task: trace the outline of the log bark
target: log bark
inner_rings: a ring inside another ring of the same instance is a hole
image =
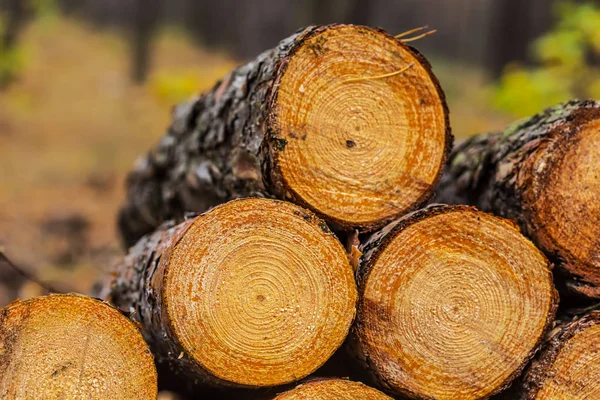
[[[314,399],[325,400],[353,400],[357,399],[366,400],[391,400],[392,398],[377,390],[359,382],[355,382],[343,379],[315,379],[299,385],[293,389],[280,394],[273,399],[276,400],[310,400]]]
[[[516,398],[523,400],[539,400],[563,398],[576,399],[587,399],[598,398],[600,391],[600,333],[600,312],[594,311],[554,330],[548,339],[539,355],[532,362],[519,385],[520,392]]]
[[[134,323],[113,307],[96,299],[73,294],[69,295],[50,295],[23,301],[17,300],[0,311],[0,399],[51,399],[74,398],[99,399],[151,399],[157,397],[157,374],[151,353]]]
[[[501,391],[517,376],[535,353],[552,323],[558,300],[552,281],[551,267],[544,255],[508,221],[466,206],[435,205],[408,215],[373,235],[361,248],[364,254],[357,276],[359,291],[357,318],[350,341],[352,349],[380,387],[392,393],[416,399],[483,399]]]
[[[128,199],[120,214],[119,227],[128,246],[166,221],[172,219],[181,221],[187,211],[202,212],[216,205],[235,198],[259,196],[290,200],[311,210],[337,227],[370,231],[427,201],[441,174],[452,140],[444,95],[427,61],[414,49],[380,30],[350,25],[332,25],[307,28],[284,40],[275,48],[260,55],[253,61],[234,70],[208,92],[174,109],[172,124],[156,148],[138,161],[127,182]],[[402,74],[380,77],[407,68]]]
[[[550,108],[531,118],[515,123],[504,132],[474,136],[460,145],[452,152],[448,167],[439,186],[436,201],[452,204],[468,204],[513,220],[559,268],[570,291],[591,298],[600,298],[600,224],[600,205],[596,200],[600,194],[600,103],[591,101],[573,101]]]
[[[175,226],[166,226],[138,242],[119,269],[116,279],[107,289],[108,299],[121,308],[133,312],[159,361],[168,363],[173,371],[186,374],[202,384],[221,386],[257,388],[282,385],[304,378],[322,365],[344,341],[354,317],[357,293],[352,268],[343,247],[323,222],[313,214],[295,205],[275,200],[253,198],[233,201],[217,207],[204,214]]]

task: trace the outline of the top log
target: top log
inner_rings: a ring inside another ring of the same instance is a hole
[[[338,228],[371,231],[426,202],[439,179],[452,143],[445,97],[429,64],[419,52],[381,30],[351,25],[310,26],[284,40],[275,48],[261,54],[253,61],[234,70],[205,94],[175,108],[172,125],[156,147],[139,160],[128,178],[128,199],[120,214],[119,225],[126,243],[130,245],[168,219],[181,220],[186,212],[201,212],[233,198],[256,196],[274,197],[291,201],[311,209]]]

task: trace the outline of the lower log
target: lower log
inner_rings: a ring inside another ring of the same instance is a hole
[[[157,398],[157,375],[151,353],[135,325],[116,309],[98,300],[78,295],[51,295],[12,303],[0,311],[0,398],[5,399],[138,399],[143,400]]]
[[[596,399],[600,397],[600,312],[594,311],[580,318],[557,329],[549,338],[541,352],[531,364],[521,382],[518,398],[522,400],[581,399]]]
[[[343,379],[316,379],[297,386],[298,387],[278,395],[274,400],[352,400],[358,399],[365,400],[390,400],[392,398],[375,389],[358,382],[355,382]]]
[[[357,292],[352,269],[343,246],[328,229],[325,223],[308,211],[289,203],[274,200],[249,198],[226,203],[194,219],[168,229],[160,230],[138,242],[120,268],[117,279],[110,288],[109,300],[124,310],[128,310],[142,323],[142,331],[159,360],[169,363],[171,370],[184,373],[201,383],[222,386],[254,388],[276,386],[296,381],[312,373],[325,362],[344,341],[355,315]]]
[[[362,248],[364,256],[358,271],[359,296],[357,319],[350,342],[353,350],[381,387],[393,393],[416,399],[484,399],[505,389],[533,356],[552,323],[558,300],[552,281],[550,265],[544,255],[508,221],[469,207],[436,205],[410,214],[371,237]]]

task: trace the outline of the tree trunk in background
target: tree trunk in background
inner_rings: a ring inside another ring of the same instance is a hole
[[[363,25],[369,25],[371,12],[371,9],[373,2],[372,0],[354,0],[350,2],[349,8],[347,14],[346,22],[354,24]]]
[[[16,45],[18,35],[22,27],[25,15],[25,9],[23,0],[7,0],[7,21],[2,39],[2,49],[6,50],[11,49]]]
[[[335,23],[334,18],[334,0],[311,0],[306,2],[308,6],[307,7],[309,11],[310,19],[309,24],[328,24]]]
[[[152,40],[159,21],[160,8],[162,0],[136,0],[136,6],[133,33],[132,56],[132,68],[131,75],[134,82],[138,83],[142,83],[146,80],[150,67],[151,50]]]
[[[500,77],[506,65],[511,62],[515,61],[526,62],[528,57],[532,41],[546,30],[551,20],[551,10],[552,2],[544,0],[532,0],[528,1],[518,0],[494,0],[491,4],[491,11],[489,19],[489,30],[488,63],[490,72],[493,78]]]
[[[198,41],[211,48],[228,45],[234,38],[233,32],[237,26],[237,21],[231,21],[228,23],[224,23],[224,18],[229,8],[230,16],[235,14],[235,7],[231,4],[229,4],[230,0],[222,0],[218,2],[214,0],[206,0],[202,1],[194,0],[185,0],[186,7],[185,22],[187,29],[192,32],[194,36]]]

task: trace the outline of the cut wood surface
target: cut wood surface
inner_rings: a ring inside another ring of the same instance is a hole
[[[277,47],[262,54],[253,61],[234,70],[210,91],[175,109],[171,126],[158,145],[138,162],[128,179],[128,199],[121,212],[119,226],[128,246],[168,219],[182,220],[186,211],[202,212],[229,199],[257,195],[293,201],[310,209],[337,227],[371,231],[427,201],[440,177],[452,143],[445,97],[428,62],[416,50],[381,30],[351,25],[310,26],[282,41]]]
[[[439,187],[437,201],[453,204],[470,204],[510,219],[518,223],[526,234],[559,266],[559,271],[569,279],[565,282],[571,291],[593,298],[600,298],[600,201],[600,103],[591,101],[573,101],[549,109],[529,119],[518,122],[502,133],[480,135],[471,138],[456,148],[451,156],[448,168]]]
[[[123,309],[132,311],[142,325],[142,330],[160,361],[168,361],[174,371],[186,373],[199,381],[217,385],[255,387],[275,386],[299,380],[319,368],[345,340],[355,314],[357,291],[352,268],[343,247],[324,222],[310,212],[292,204],[276,200],[249,198],[229,202],[193,219],[171,228],[160,230],[138,242],[120,268],[119,275],[111,287],[110,300]]]
[[[600,312],[595,311],[573,322],[567,324],[553,332],[541,352],[531,364],[522,381],[520,399],[529,400],[596,399],[600,398]]]
[[[352,348],[382,387],[399,394],[418,399],[482,399],[500,391],[518,376],[528,361],[534,354],[553,320],[558,300],[552,281],[550,265],[544,256],[511,222],[466,206],[435,205],[408,215],[373,235],[363,246],[364,255],[358,272],[359,298],[357,317],[351,342]]]
[[[361,383],[342,379],[316,379],[297,386],[297,387],[275,397],[275,400],[391,400],[392,398],[377,390]]]
[[[157,398],[157,375],[151,352],[134,323],[113,307],[96,299],[78,295],[50,295],[12,303],[0,311],[0,399],[137,399],[144,400]]]

